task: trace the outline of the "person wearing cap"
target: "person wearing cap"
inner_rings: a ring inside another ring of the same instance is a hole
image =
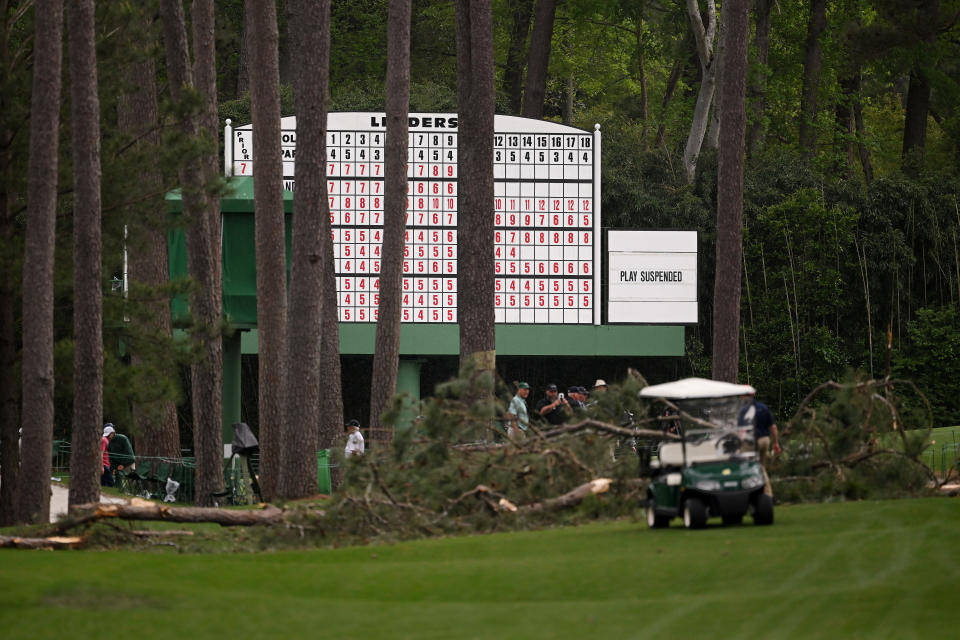
[[[567,397],[569,406],[572,412],[581,411],[585,409],[584,401],[584,396],[581,395],[581,387],[577,386],[570,386],[567,391]]]
[[[517,390],[516,394],[512,399],[509,405],[506,416],[508,427],[507,433],[510,438],[518,438],[525,434],[529,427],[529,418],[526,400],[530,393],[530,387],[528,383],[524,382],[520,382],[517,386]]]
[[[105,423],[101,441],[102,465],[101,486],[113,487],[115,484],[111,469],[108,448],[110,441],[115,437],[115,429],[112,423]]]
[[[551,383],[547,385],[544,398],[539,401],[536,407],[536,411],[538,415],[552,425],[558,425],[564,423],[567,418],[567,412],[566,410],[569,405],[565,397],[561,396],[556,385]]]
[[[605,380],[601,379],[597,379],[593,386],[593,393],[603,392],[607,391],[608,386]]]
[[[352,419],[345,425],[348,435],[345,451],[347,457],[363,455],[365,450],[364,438],[360,432],[360,424],[358,420]]]
[[[131,442],[125,435],[115,431],[111,436],[108,445],[108,452],[110,463],[111,471],[115,474],[126,471],[128,473],[136,469],[136,460],[133,448]]]

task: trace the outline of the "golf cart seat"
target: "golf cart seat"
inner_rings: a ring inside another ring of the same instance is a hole
[[[709,439],[696,443],[688,442],[686,446],[686,464],[722,461],[727,460],[733,452],[726,448],[718,448],[716,440]],[[659,458],[661,466],[682,466],[684,462],[682,442],[670,442],[660,445]]]

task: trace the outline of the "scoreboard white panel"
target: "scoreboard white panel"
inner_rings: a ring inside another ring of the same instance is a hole
[[[595,317],[599,276],[595,273],[599,213],[595,211],[599,198],[599,134],[553,123],[509,116],[496,116],[493,146],[494,193],[495,317],[497,323],[547,324],[593,324]],[[417,323],[456,323],[458,287],[458,149],[457,114],[414,113],[409,116],[408,191],[402,286],[402,321]],[[329,113],[327,137],[327,182],[341,322],[376,322],[378,309],[384,205],[385,114],[373,113]],[[227,125],[225,166],[229,175],[251,175],[254,158],[251,124],[232,129]],[[281,143],[286,189],[295,190],[296,118],[283,118]]]

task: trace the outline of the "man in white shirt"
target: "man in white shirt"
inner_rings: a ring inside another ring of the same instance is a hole
[[[360,431],[360,422],[354,419],[349,421],[346,425],[348,436],[345,451],[347,457],[355,455],[363,455],[365,447],[363,437]]]

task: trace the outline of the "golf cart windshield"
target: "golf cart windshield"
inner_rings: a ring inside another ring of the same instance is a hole
[[[660,454],[661,461],[667,464],[688,464],[755,455],[753,396],[755,391],[752,387],[696,378],[689,378],[679,381],[645,388],[640,392],[641,397],[670,400],[680,411],[680,421],[683,431],[683,443],[663,444]],[[681,460],[672,460],[678,453]]]

